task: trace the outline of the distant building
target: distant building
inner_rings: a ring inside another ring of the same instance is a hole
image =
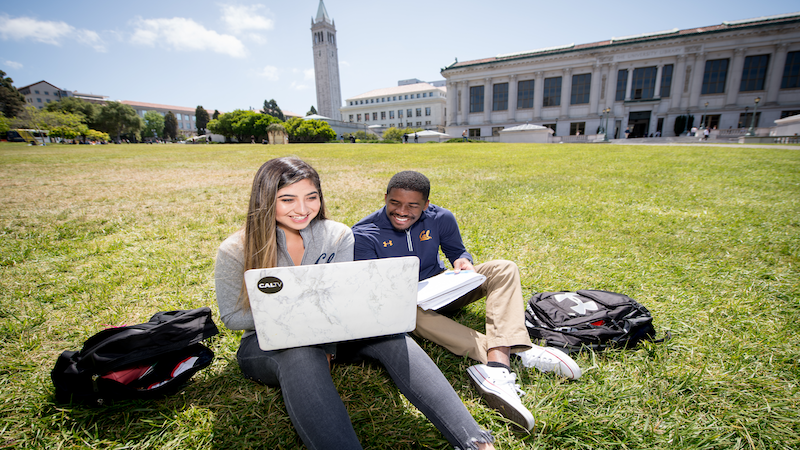
[[[144,118],[145,113],[149,111],[155,111],[163,116],[170,111],[175,115],[178,122],[178,131],[188,137],[197,135],[196,118],[195,114],[196,108],[167,105],[139,102],[125,100],[120,103],[133,107],[139,117]],[[213,114],[213,111],[208,111],[210,120]]]
[[[341,108],[341,114],[345,122],[363,124],[377,132],[381,132],[390,127],[404,128],[408,127],[439,131],[443,131],[447,99],[447,87],[436,87],[431,84],[414,79],[398,81],[398,86],[374,90],[361,94],[346,99],[345,106]],[[407,82],[413,80],[413,85]]]
[[[25,98],[26,103],[41,109],[49,103],[58,101],[62,98],[70,97],[70,92],[57,87],[43,80],[42,81],[26,86],[18,88],[18,90]]]
[[[472,137],[498,136],[501,129],[527,123],[553,128],[558,136],[595,134],[607,121],[610,137],[624,137],[627,128],[632,137],[655,135],[673,136],[676,116],[694,115],[694,126],[718,127],[720,137],[741,135],[754,118],[755,126],[769,127],[775,120],[800,112],[800,12],[731,22],[705,27],[682,30],[675,29],[632,36],[616,37],[601,42],[545,48],[450,64],[440,72],[447,80],[448,103],[446,126],[448,134],[459,134],[466,128]]]
[[[339,109],[342,105],[338,59],[338,53],[336,41],[336,30],[334,21],[329,17],[322,0],[320,0],[316,18],[311,21],[317,105],[318,114],[336,120],[342,120]]]

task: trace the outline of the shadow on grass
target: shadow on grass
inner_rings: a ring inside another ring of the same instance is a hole
[[[100,407],[55,404],[52,393],[39,413],[49,427],[71,436],[70,440],[91,447],[105,447],[136,443],[136,447],[152,447],[234,449],[268,448],[285,449],[304,448],[289,418],[279,389],[259,384],[244,378],[235,360],[216,360],[212,368],[200,373],[177,395],[154,401],[123,401]],[[377,364],[362,364],[334,366],[333,378],[340,395],[348,410],[355,430],[364,448],[449,448],[447,441],[431,423],[402,396],[386,372]]]

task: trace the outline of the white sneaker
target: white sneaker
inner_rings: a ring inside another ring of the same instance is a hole
[[[580,368],[574,360],[561,350],[551,347],[544,347],[533,345],[532,349],[523,352],[517,353],[523,365],[528,368],[535,368],[542,372],[553,372],[557,374],[573,380],[578,379],[582,373]]]
[[[529,431],[533,428],[535,423],[532,414],[522,403],[519,397],[526,394],[515,383],[516,375],[503,368],[491,367],[481,364],[468,367],[467,372],[477,389],[491,407],[499,411],[503,416]]]

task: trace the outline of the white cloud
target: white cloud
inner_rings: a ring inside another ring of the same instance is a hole
[[[302,91],[310,88],[310,86],[305,84],[299,83],[295,81],[293,81],[290,86],[290,88],[298,91]]]
[[[259,44],[265,44],[267,40],[260,32],[271,30],[274,28],[274,21],[271,19],[261,14],[261,10],[269,11],[262,5],[253,5],[249,6],[233,5],[222,5],[222,19],[226,23],[229,30],[235,35]]]
[[[83,44],[91,46],[97,51],[102,52],[106,50],[104,42],[96,32],[83,29],[78,29],[64,22],[41,21],[28,17],[11,18],[7,15],[0,15],[0,36],[5,40],[10,39],[19,41],[28,39],[45,44],[60,46],[63,41],[73,38]]]
[[[274,29],[274,21],[257,13],[261,10],[266,8],[262,5],[243,6],[233,5],[222,5],[223,20],[232,31],[237,32],[256,30],[262,31]]]
[[[266,66],[257,74],[260,76],[266,78],[270,81],[279,81],[279,74],[278,76],[279,68],[272,66]]]
[[[179,51],[209,51],[239,58],[247,56],[247,52],[242,42],[234,36],[225,34],[220,34],[213,30],[209,30],[190,19],[183,18],[161,19],[143,19],[139,18],[134,21],[135,30],[132,37],[132,42],[142,45],[167,47]]]
[[[16,70],[22,69],[23,68],[23,64],[18,62],[6,60],[5,63],[6,66],[12,68]]]
[[[314,69],[307,69],[303,71],[304,75],[304,80],[315,80],[315,74]]]

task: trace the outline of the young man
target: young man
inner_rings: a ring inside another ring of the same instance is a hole
[[[455,354],[472,358],[480,362],[466,370],[474,384],[490,405],[512,421],[529,430],[534,426],[534,419],[518,397],[524,393],[515,384],[516,375],[510,369],[510,353],[517,353],[525,367],[534,367],[544,372],[551,371],[571,379],[577,379],[582,371],[571,358],[559,350],[532,345],[524,323],[524,300],[522,296],[519,271],[512,261],[496,260],[474,265],[472,257],[464,246],[455,217],[450,211],[429,203],[430,182],[422,173],[405,171],[394,175],[389,182],[385,196],[385,206],[358,222],[353,228],[355,239],[355,260],[408,256],[417,256],[420,260],[419,280],[424,280],[445,271],[445,267],[439,256],[440,247],[456,271],[473,270],[486,276],[486,281],[478,288],[437,311],[417,310],[417,326],[414,334],[443,346]],[[453,321],[446,315],[486,296],[486,335]]]

